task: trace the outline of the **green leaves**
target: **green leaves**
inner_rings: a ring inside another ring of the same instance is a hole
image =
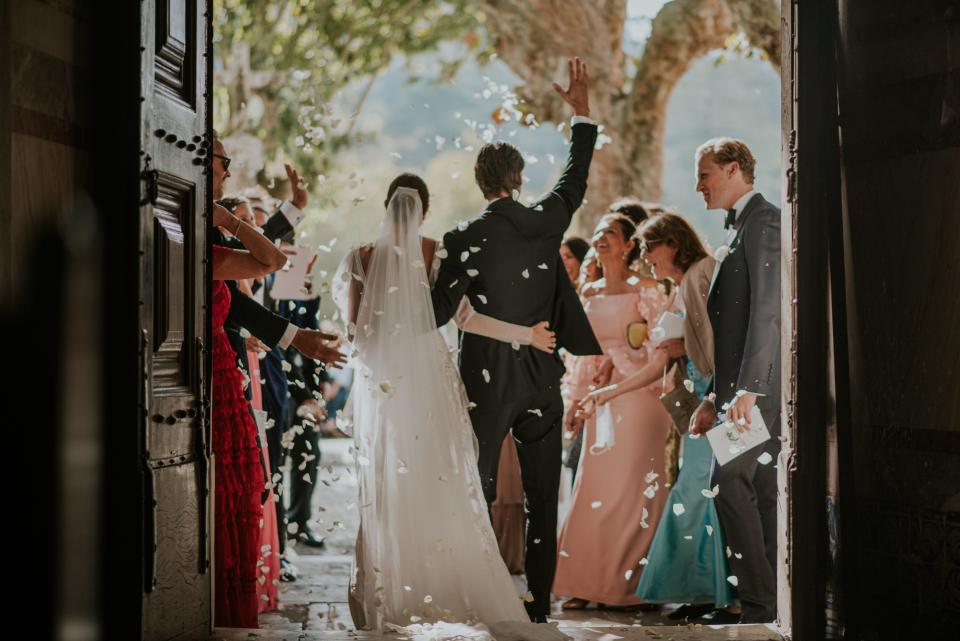
[[[482,19],[477,3],[466,0],[223,0],[216,5],[215,26],[215,126],[225,138],[237,134],[250,134],[262,141],[262,156],[266,165],[285,155],[307,176],[323,173],[335,151],[371,134],[353,131],[352,123],[316,117],[326,113],[329,101],[340,91],[355,84],[363,83],[388,67],[395,55],[411,55],[436,49],[441,42],[462,38],[470,55],[481,53],[483,40],[478,28]],[[454,77],[462,60],[447,61],[440,73],[440,81]],[[257,179],[266,184],[269,179],[261,169]],[[305,107],[312,109],[308,115],[300,111]]]

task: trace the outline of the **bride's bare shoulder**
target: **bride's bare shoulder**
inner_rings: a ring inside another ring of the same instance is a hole
[[[371,242],[363,245],[358,246],[355,251],[359,257],[362,266],[365,272],[367,270],[374,245]]]

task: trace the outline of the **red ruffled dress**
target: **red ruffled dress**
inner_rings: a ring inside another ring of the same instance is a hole
[[[223,327],[230,305],[230,292],[222,280],[213,280],[212,416],[212,444],[215,457],[215,626],[225,627],[258,628],[257,565],[262,515],[261,496],[265,484],[257,442],[257,430],[243,391],[243,376],[237,366],[237,360]],[[231,249],[214,245],[213,256],[215,266]]]

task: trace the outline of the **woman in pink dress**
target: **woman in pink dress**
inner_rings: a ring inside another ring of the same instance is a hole
[[[607,606],[630,607],[643,603],[635,594],[643,563],[669,491],[663,488],[665,441],[671,419],[659,401],[659,384],[622,395],[608,405],[610,411],[597,413],[586,422],[583,447],[573,493],[572,506],[560,534],[558,566],[552,592],[570,598],[564,605],[564,609],[583,609],[590,601]],[[656,320],[666,306],[666,298],[655,280],[629,270],[638,255],[633,223],[622,214],[608,214],[598,222],[592,243],[603,268],[603,278],[583,288],[585,310],[604,352],[602,367],[612,368],[610,381],[617,382],[643,367],[654,352],[648,343],[635,350],[627,343],[627,327],[632,323]]]

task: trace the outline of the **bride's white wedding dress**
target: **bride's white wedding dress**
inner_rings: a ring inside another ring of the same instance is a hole
[[[360,528],[350,593],[351,613],[358,628],[400,632],[416,639],[565,639],[554,627],[529,623],[522,600],[500,556],[480,485],[475,437],[469,419],[465,392],[453,358],[436,327],[430,295],[430,280],[423,258],[419,232],[422,215],[417,191],[400,187],[391,200],[377,240],[373,245],[365,271],[357,249],[346,256],[333,280],[333,296],[349,324],[357,367],[354,386],[354,434],[359,485]],[[510,340],[511,324],[486,330]],[[469,310],[460,320],[470,321]]]

